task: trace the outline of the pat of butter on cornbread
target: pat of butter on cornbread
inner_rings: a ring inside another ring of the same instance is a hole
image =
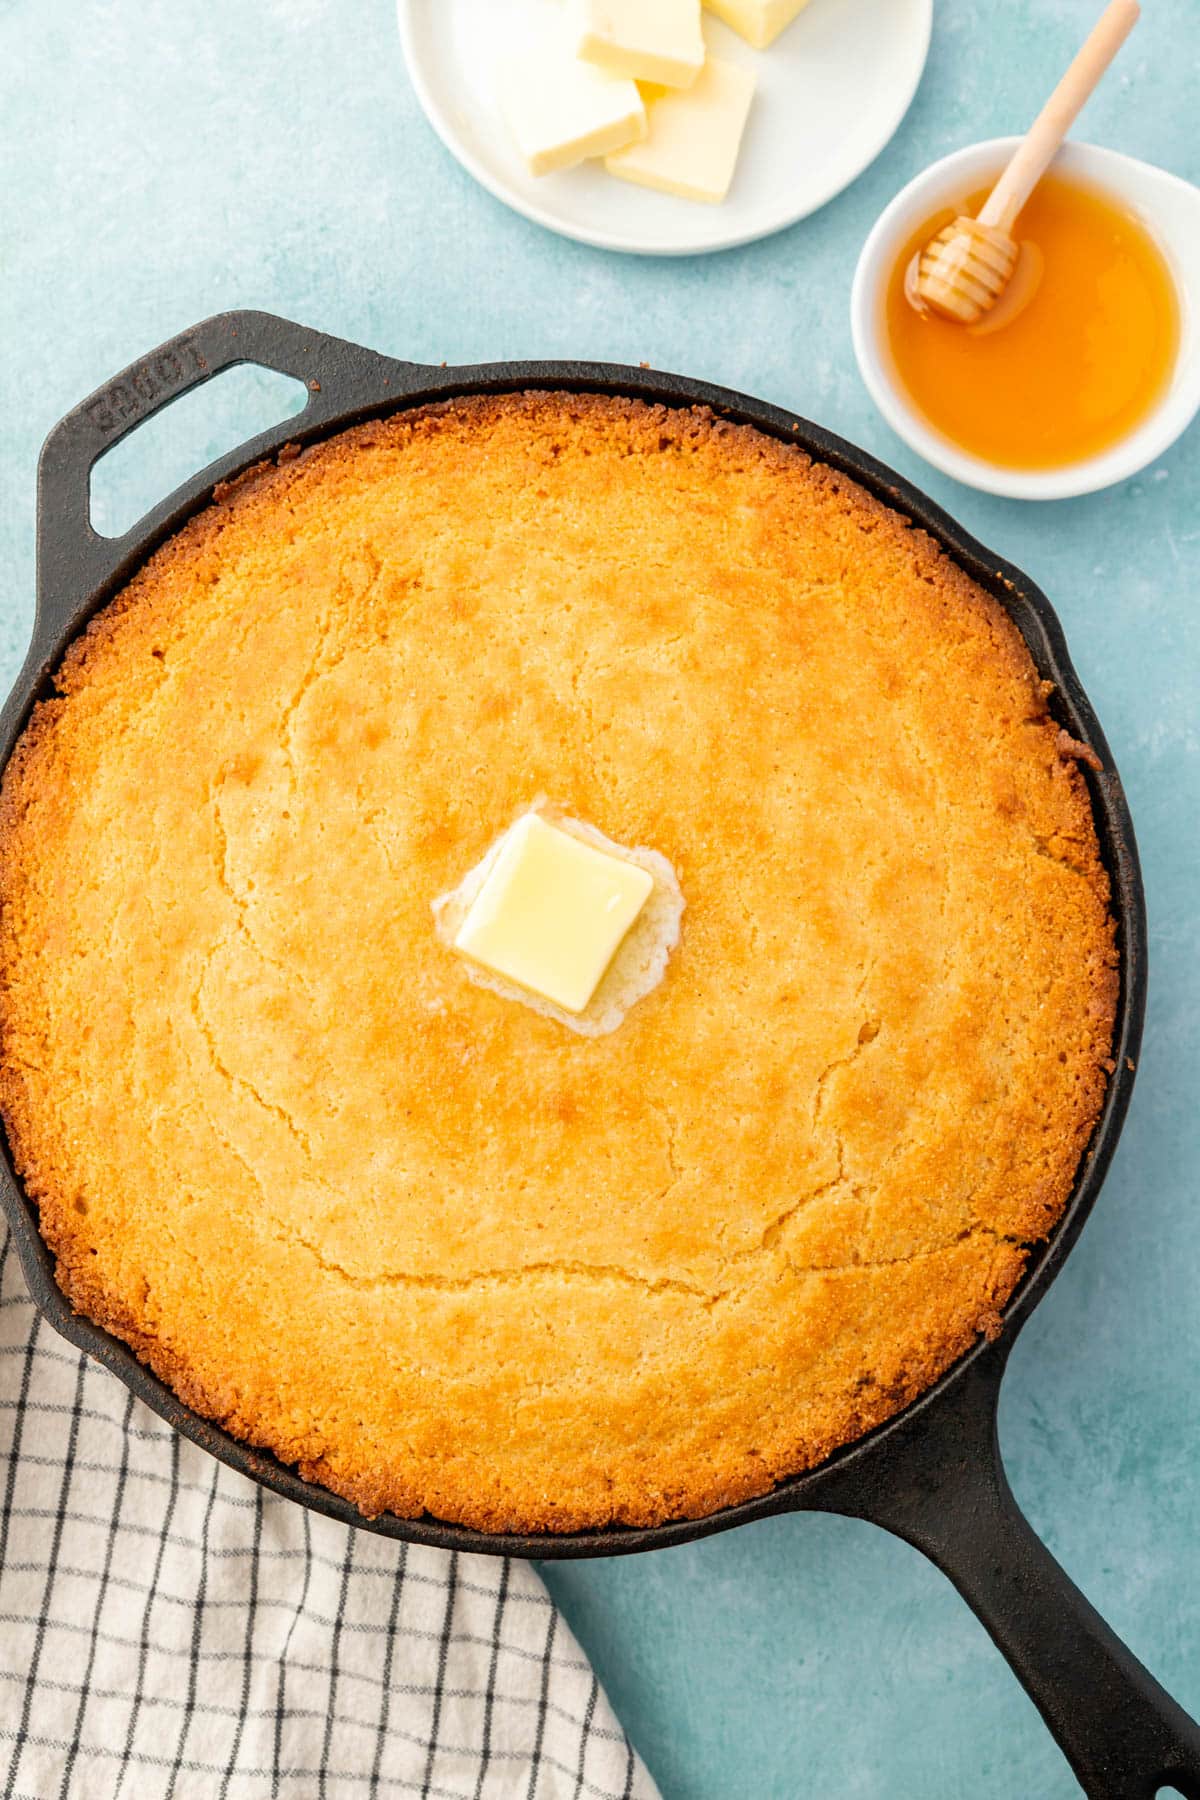
[[[578,0],[579,33],[578,55],[616,75],[681,88],[690,86],[701,70],[705,56],[699,0]]]
[[[636,141],[647,130],[644,105],[633,81],[612,74],[576,57],[568,46],[557,40],[531,42],[501,71],[500,102],[513,137],[531,174],[539,176],[570,168],[590,157],[599,157]]]
[[[622,847],[591,826],[539,801],[509,827],[455,888],[432,903],[437,937],[464,959],[464,970],[472,981],[553,1019],[584,1036],[601,1036],[617,1028],[631,1007],[660,983],[679,937],[684,900],[671,864],[656,850]]]
[[[693,200],[716,204],[725,198],[732,180],[755,86],[754,76],[739,66],[710,54],[692,88],[682,91],[664,90],[648,102],[646,138],[606,156],[605,167],[611,174],[627,181]]]
[[[512,827],[454,939],[454,947],[482,965],[577,1015],[586,1007],[617,948],[649,897],[654,881],[646,871],[576,838],[531,812]]]

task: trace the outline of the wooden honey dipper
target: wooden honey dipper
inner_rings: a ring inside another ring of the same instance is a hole
[[[1139,17],[1138,0],[1111,0],[1006,167],[976,217],[958,216],[913,258],[906,275],[906,294],[918,311],[928,308],[965,324],[972,324],[993,306],[1008,283],[1016,265],[1018,247],[1011,234],[1017,216],[1059,148],[1070,127]]]

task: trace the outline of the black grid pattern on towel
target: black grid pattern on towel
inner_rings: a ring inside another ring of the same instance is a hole
[[[34,1312],[7,1229],[0,1225],[0,1793],[8,1800],[265,1800],[358,1800],[411,1795],[448,1800],[654,1800],[655,1788],[614,1717],[593,1673],[531,1568],[494,1559],[454,1556],[354,1531],[260,1490],[176,1435],[105,1371],[64,1344]]]

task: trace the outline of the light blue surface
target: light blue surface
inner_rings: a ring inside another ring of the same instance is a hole
[[[0,663],[5,681],[16,667],[32,617],[34,464],[41,437],[60,414],[122,364],[200,317],[229,306],[263,306],[404,357],[455,362],[524,356],[646,360],[760,394],[825,423],[893,462],[1042,584],[1054,600],[1128,786],[1145,862],[1153,942],[1152,1003],[1138,1090],[1118,1161],[1079,1249],[1017,1350],[1004,1397],[1003,1437],[1016,1492],[1050,1545],[1127,1640],[1193,1711],[1200,1711],[1200,1125],[1200,990],[1196,938],[1200,923],[1200,432],[1194,431],[1150,472],[1105,495],[1039,509],[979,496],[923,469],[874,415],[852,363],[845,304],[857,248],[884,202],[928,161],[963,142],[1022,127],[1099,7],[1096,0],[940,0],[930,65],[911,117],[876,167],[817,217],[760,246],[692,262],[630,261],[556,240],[511,214],[471,183],[428,131],[405,82],[389,0],[0,0]],[[865,1525],[792,1517],[651,1558],[549,1570],[548,1577],[670,1800],[787,1800],[800,1794],[882,1800],[1069,1796],[1077,1790],[1030,1705],[950,1587],[913,1552]],[[1200,180],[1200,38],[1194,0],[1154,0],[1081,133]],[[260,423],[266,386],[249,379],[231,400],[212,394],[173,445],[139,446],[104,502],[110,519]]]

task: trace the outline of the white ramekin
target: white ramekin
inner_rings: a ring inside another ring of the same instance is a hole
[[[1065,145],[1053,167],[1108,191],[1144,220],[1165,253],[1177,283],[1180,308],[1180,345],[1172,381],[1155,408],[1134,431],[1104,452],[1077,462],[1046,470],[1018,470],[992,464],[961,449],[926,422],[907,397],[894,372],[885,341],[885,292],[894,262],[921,221],[989,180],[1018,142],[1017,138],[998,138],[964,148],[934,164],[906,186],[883,212],[865,243],[856,268],[851,297],[851,323],[855,353],[865,385],[890,426],[930,464],[963,483],[994,494],[1021,499],[1059,499],[1095,491],[1132,476],[1163,453],[1198,414],[1200,398],[1200,189],[1170,174],[1110,150],[1077,142]]]

